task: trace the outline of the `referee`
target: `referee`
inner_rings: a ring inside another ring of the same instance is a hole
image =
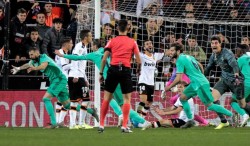
[[[131,73],[131,66],[130,62],[133,55],[134,54],[136,58],[137,66],[137,73],[140,74],[141,63],[138,46],[135,40],[132,39],[127,36],[127,32],[128,24],[127,20],[120,20],[118,23],[118,27],[119,35],[109,41],[105,47],[105,52],[102,60],[100,72],[100,83],[104,82],[103,73],[104,68],[107,61],[107,59],[110,55],[111,59],[110,66],[108,70],[107,77],[105,81],[104,99],[102,103],[100,121],[100,125],[98,131],[101,134],[104,130],[104,120],[108,110],[110,100],[112,99],[112,96],[119,82],[120,83],[122,91],[124,102],[122,109],[123,115],[123,121],[121,129],[121,133],[128,133],[132,132],[127,126],[130,108],[130,104],[131,94],[133,90],[132,86]]]

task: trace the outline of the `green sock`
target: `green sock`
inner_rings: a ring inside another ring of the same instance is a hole
[[[52,125],[56,125],[56,119],[54,111],[54,108],[50,99],[48,98],[43,98],[43,101],[45,105],[46,110],[50,117],[50,120]]]
[[[68,110],[70,109],[70,101],[68,104],[64,105],[64,108]]]
[[[110,105],[114,111],[116,115],[120,116],[122,113],[121,107],[119,106],[117,102],[113,99],[110,101]]]
[[[95,113],[94,112],[92,108],[87,108],[87,112],[91,114]]]
[[[194,115],[193,115],[191,111],[190,106],[187,100],[182,101],[184,100],[180,100],[183,106],[183,108],[186,114],[188,119],[191,120],[192,120]]]
[[[129,118],[130,116],[131,120],[132,118],[134,122],[135,120],[135,122],[143,124],[145,121],[145,119],[141,117],[138,113],[131,109],[130,112]]]
[[[231,116],[230,117],[233,115],[232,112],[219,105],[215,104],[212,103],[208,108],[208,110],[214,111],[218,113],[221,113],[227,116]]]
[[[232,102],[231,105],[234,110],[242,116],[247,113],[245,111],[245,110],[241,108],[237,102]]]
[[[80,111],[81,107],[81,105],[79,103],[76,108],[76,111]]]

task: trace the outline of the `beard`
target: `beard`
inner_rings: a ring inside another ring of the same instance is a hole
[[[38,62],[39,58],[37,57],[33,59],[30,60],[33,60],[35,63]]]
[[[152,54],[153,50],[152,48],[146,48],[146,52],[147,50],[150,54],[151,52]]]

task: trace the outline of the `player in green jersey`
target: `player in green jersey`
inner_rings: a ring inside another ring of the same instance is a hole
[[[27,69],[27,72],[35,71],[38,70],[42,72],[49,78],[50,84],[49,89],[48,87],[47,91],[43,97],[43,101],[45,105],[45,107],[50,117],[51,125],[46,128],[56,128],[57,126],[54,110],[51,100],[53,97],[57,97],[58,101],[67,109],[71,108],[70,107],[70,103],[68,90],[66,84],[67,86],[67,81],[66,77],[62,72],[61,70],[52,59],[45,54],[40,54],[39,49],[37,48],[30,48],[29,52],[30,62],[23,65],[19,67],[12,66],[11,72],[14,74],[21,70]]]
[[[250,55],[249,50],[250,52],[248,45],[244,44],[240,45],[239,45],[236,52],[236,56],[238,57],[238,60],[237,60],[239,68],[244,77],[244,98],[239,100],[240,99],[236,99],[236,95],[235,97],[234,95],[232,100],[238,101],[238,102],[243,109],[250,114],[248,111],[250,111],[250,106],[247,104],[246,103],[250,102]],[[248,120],[248,118],[243,118],[243,120],[240,125],[240,127],[244,127],[246,124]],[[240,112],[239,114],[241,114]]]
[[[232,113],[223,107],[219,105],[213,104],[214,99],[210,91],[210,86],[208,81],[204,75],[203,74],[203,67],[194,57],[187,55],[183,54],[183,46],[177,43],[175,43],[171,45],[170,52],[170,57],[173,58],[177,58],[176,65],[177,70],[176,72],[177,74],[175,80],[170,85],[165,88],[165,91],[169,91],[169,90],[180,82],[183,74],[185,73],[189,78],[191,82],[190,83],[185,89],[181,95],[180,100],[183,106],[183,108],[189,120],[190,121],[187,121],[185,125],[181,126],[181,128],[189,128],[193,126],[194,125],[193,116],[191,112],[190,107],[187,101],[191,98],[196,96],[197,94],[200,99],[208,108],[208,110],[210,110],[221,113],[228,116],[232,116]]]
[[[66,55],[62,54],[58,51],[57,50],[55,51],[56,55],[72,60],[88,60],[92,61],[100,70],[101,65],[101,61],[104,53],[104,47],[103,49],[99,43],[99,40],[95,40],[93,43],[93,47],[91,48],[93,52],[89,53],[86,55],[79,56],[75,55]],[[110,101],[110,105],[113,109],[117,116],[118,115],[119,117],[119,123],[118,121],[119,127],[122,123],[121,119],[122,117],[122,112],[121,107],[123,104],[123,98],[120,85],[119,84],[113,94],[115,98]],[[130,111],[130,115],[129,115],[133,122],[140,123],[141,126],[139,127],[143,127],[147,125],[145,124],[151,124],[148,122],[138,114],[138,113],[131,109]],[[103,74],[104,78],[106,78],[107,77],[107,73],[110,61],[110,59],[108,59],[106,66],[105,66]]]

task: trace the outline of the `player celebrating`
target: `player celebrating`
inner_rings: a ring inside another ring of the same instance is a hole
[[[143,116],[147,116],[146,115],[148,112],[153,101],[154,87],[154,77],[156,66],[156,59],[155,61],[152,51],[153,53],[153,46],[152,42],[153,41],[148,40],[144,41],[144,53],[140,53],[140,55],[142,63],[141,69],[141,73],[139,77],[139,93],[141,101],[137,109],[137,112]]]
[[[170,57],[173,58],[177,58],[176,65],[177,70],[177,74],[175,79],[172,84],[166,87],[165,92],[169,90],[180,82],[183,74],[185,73],[189,78],[191,82],[190,83],[185,89],[181,95],[180,100],[183,106],[183,108],[189,120],[183,125],[182,124],[181,128],[189,128],[193,126],[194,124],[193,118],[193,114],[191,112],[190,107],[187,100],[197,95],[201,100],[208,108],[208,110],[210,110],[224,114],[228,116],[232,116],[232,113],[223,107],[219,105],[213,104],[213,97],[210,91],[210,86],[208,81],[204,75],[202,73],[203,68],[201,64],[193,57],[188,55],[182,54],[183,50],[183,46],[177,43],[175,43],[171,45],[170,52]]]
[[[229,50],[221,47],[221,41],[219,37],[214,35],[211,39],[211,47],[213,51],[213,53],[210,58],[204,74],[208,76],[210,71],[214,65],[217,65],[221,67],[222,73],[219,81],[217,82],[212,91],[212,94],[214,98],[214,103],[219,105],[219,98],[220,98],[222,94],[229,90],[233,93],[236,98],[240,100],[244,98],[243,92],[244,86],[242,83],[243,81],[242,77],[240,77],[239,72],[239,68],[237,64],[237,62],[233,53]],[[236,102],[232,102],[231,105],[234,110],[238,113],[242,113],[244,114],[243,118],[245,119],[242,121],[246,121],[249,117],[240,107]],[[226,126],[230,126],[226,119],[221,113],[217,113],[221,120],[221,123],[214,129],[220,129]]]
[[[45,54],[40,54],[39,49],[37,48],[30,48],[29,52],[30,62],[23,65],[19,67],[12,66],[11,73],[15,74],[21,70],[27,69],[28,72],[40,70],[42,72],[49,78],[50,84],[50,85],[43,97],[43,101],[45,105],[45,107],[50,117],[51,125],[44,128],[50,128],[52,129],[57,127],[57,125],[53,106],[51,100],[53,97],[57,97],[58,101],[65,107],[63,108],[69,109],[70,107],[70,101],[68,95],[69,95],[67,87],[67,81],[66,77],[62,72],[61,70],[52,59]],[[77,109],[81,108],[79,107],[79,105]]]
[[[233,95],[233,100],[240,100],[239,103],[240,103],[242,108],[245,109],[246,109],[249,115],[250,106],[247,104],[250,100],[250,65],[249,67],[250,61],[250,56],[246,53],[249,52],[249,48],[248,45],[244,44],[241,45],[239,45],[236,52],[236,56],[238,57],[238,65],[240,70],[244,77],[244,98],[242,99],[236,99],[235,95],[234,97]],[[240,127],[244,127],[245,126],[248,119],[248,116],[246,116],[245,110],[241,110],[241,112],[237,112],[242,116],[243,116],[243,119],[240,125]],[[246,117],[244,117],[245,115]]]
[[[100,45],[99,40],[95,40],[93,43],[92,51],[95,51],[91,53],[89,53],[86,55],[79,56],[75,55],[66,55],[62,54],[58,51],[56,51],[56,54],[62,57],[72,60],[89,60],[96,64],[96,65],[100,70],[101,65],[101,61],[104,53],[104,47],[103,49]],[[110,102],[110,105],[113,109],[117,116],[118,114],[119,118],[122,117],[122,112],[121,107],[123,104],[122,93],[121,88],[119,83],[118,85],[114,92],[114,100],[113,98]],[[134,121],[141,124],[142,126],[146,126],[148,123],[145,119],[138,115],[134,110],[130,109],[130,112],[129,117]],[[110,62],[109,58],[107,61],[108,62],[105,67],[103,73],[104,78],[106,79],[108,69]],[[120,122],[119,124],[121,124]]]

